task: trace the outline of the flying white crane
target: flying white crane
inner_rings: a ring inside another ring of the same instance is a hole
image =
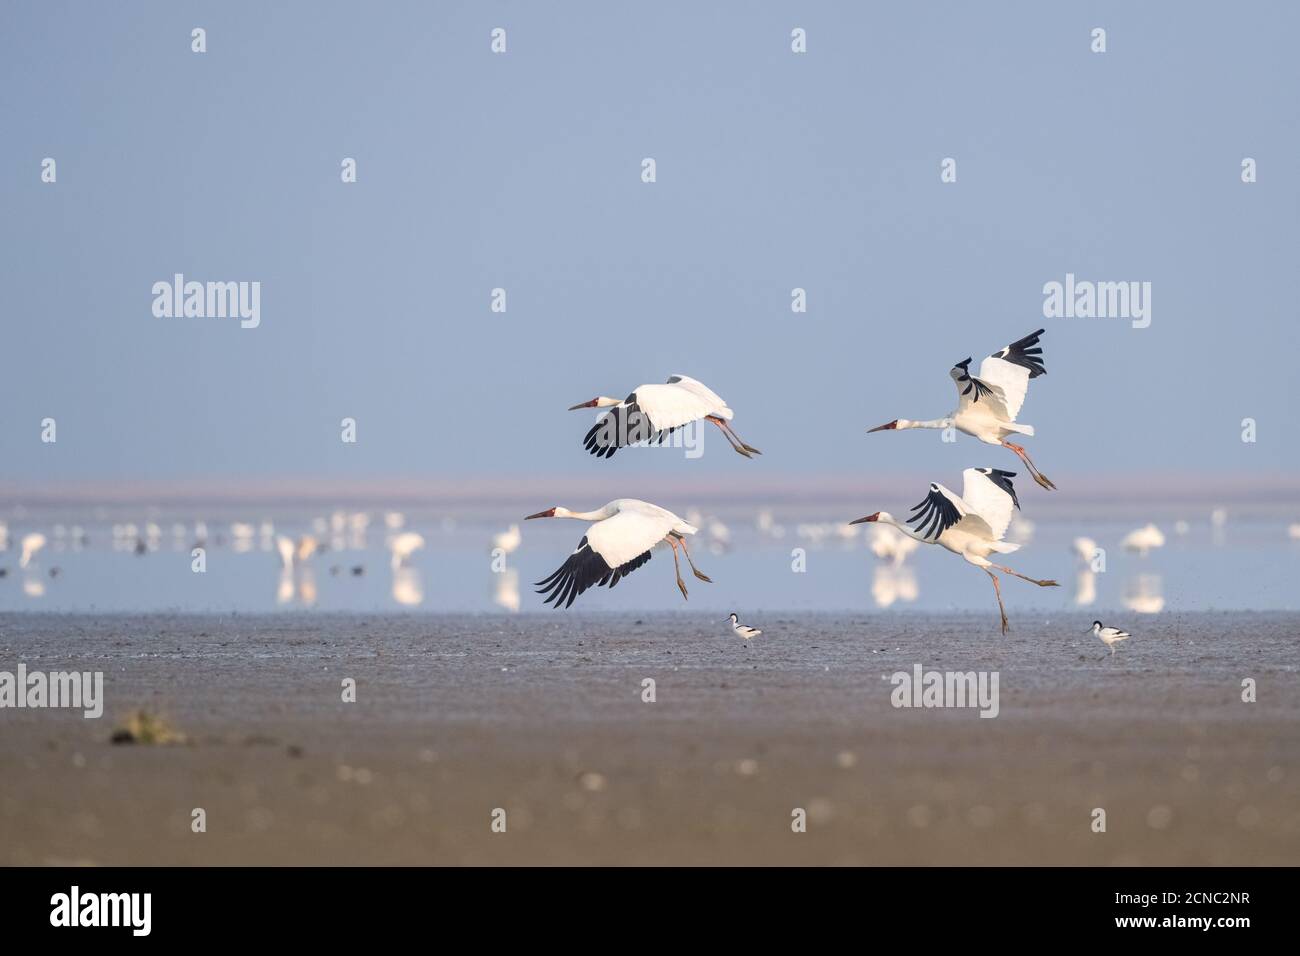
[[[999,580],[993,568],[1043,587],[1058,586],[1056,581],[1034,579],[988,560],[990,553],[1006,554],[1018,550],[1020,545],[1002,541],[1014,510],[1020,508],[1011,480],[1015,473],[992,468],[968,468],[963,473],[963,491],[960,497],[941,484],[931,483],[926,498],[911,509],[914,513],[903,522],[886,512],[877,512],[850,523],[879,522],[891,525],[921,543],[938,544],[988,573],[993,583],[1001,615],[1002,632],[1006,634],[1009,624],[1001,598]]]
[[[1015,423],[1026,396],[1029,380],[1045,374],[1039,338],[1045,331],[1040,329],[983,359],[977,378],[969,373],[970,357],[956,364],[949,373],[957,385],[959,400],[958,408],[944,418],[924,421],[897,419],[869,430],[870,432],[899,429],[945,429],[951,427],[987,443],[1007,448],[1020,457],[1037,483],[1045,488],[1055,490],[1055,485],[1037,470],[1022,446],[1007,440],[1012,434],[1034,436],[1033,426]]]
[[[555,608],[571,606],[574,600],[592,586],[614,586],[623,578],[650,560],[652,547],[665,540],[673,549],[677,585],[686,599],[687,590],[681,576],[677,550],[680,545],[695,576],[700,580],[711,583],[710,579],[695,567],[685,544],[685,536],[695,534],[698,529],[668,510],[638,499],[615,499],[599,509],[589,512],[574,512],[558,506],[529,516],[526,520],[538,518],[570,518],[592,522],[575,550],[559,569],[543,580],[536,583],[538,594],[548,594],[545,603],[553,603]]]
[[[741,441],[728,423],[735,415],[723,399],[699,381],[683,375],[672,375],[665,384],[642,384],[623,400],[602,396],[571,407],[570,411],[586,408],[610,408],[585,435],[584,446],[594,456],[608,458],[619,448],[642,442],[660,443],[675,430],[693,421],[704,420],[716,424],[735,451],[746,457],[762,453]]]

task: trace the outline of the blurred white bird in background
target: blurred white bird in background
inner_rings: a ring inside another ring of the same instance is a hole
[[[309,561],[320,549],[319,541],[313,535],[302,535],[296,542],[284,535],[278,535],[275,540],[282,567],[277,588],[277,603],[288,604],[296,599],[305,606],[313,606],[318,598],[314,572]]]
[[[1074,538],[1072,549],[1078,563],[1075,591],[1072,602],[1077,606],[1089,606],[1096,601],[1096,575],[1093,562],[1098,558],[1099,549],[1094,539],[1084,536]]]
[[[874,555],[879,559],[890,562],[896,567],[901,566],[912,553],[919,549],[920,543],[887,524],[874,523],[871,528],[870,547]]]
[[[47,542],[46,536],[39,532],[32,532],[24,536],[21,541],[20,568],[27,568],[36,554],[44,548]]]
[[[1148,524],[1132,531],[1123,538],[1121,545],[1126,551],[1135,552],[1144,557],[1148,555],[1150,551],[1165,546],[1165,537],[1158,527],[1153,523]]]
[[[391,555],[390,561],[391,567],[395,570],[406,566],[412,554],[416,551],[425,548],[425,538],[417,532],[404,532],[393,537],[389,544]]]
[[[493,549],[499,549],[506,555],[510,555],[520,546],[522,538],[519,524],[511,524],[506,531],[495,534],[492,539]]]

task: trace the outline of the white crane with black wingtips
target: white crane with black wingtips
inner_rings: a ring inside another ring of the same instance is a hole
[[[909,537],[926,544],[937,544],[985,571],[992,580],[1001,615],[1002,632],[1007,633],[1009,623],[1002,603],[999,581],[995,569],[1043,587],[1058,586],[1056,581],[1034,579],[988,559],[990,555],[1011,553],[1019,550],[1020,545],[1003,540],[1013,512],[1019,505],[1011,480],[1015,473],[992,468],[968,468],[963,473],[964,483],[961,497],[939,483],[931,483],[926,497],[912,508],[913,514],[903,522],[883,510],[850,523],[879,522],[891,525]]]
[[[591,587],[607,586],[613,588],[623,578],[650,560],[653,547],[666,541],[673,549],[677,585],[686,599],[687,589],[681,577],[677,551],[680,546],[696,578],[711,583],[711,579],[696,569],[686,547],[685,536],[695,534],[698,529],[668,510],[641,500],[617,499],[594,511],[576,512],[557,506],[529,516],[526,520],[542,518],[569,518],[593,522],[570,557],[551,575],[536,583],[539,593],[548,595],[544,603],[552,603],[555,608],[571,606],[575,599]]]
[[[998,350],[982,361],[978,375],[972,375],[969,368],[972,359],[968,358],[956,364],[949,372],[957,387],[959,403],[957,408],[942,419],[916,421],[898,419],[868,430],[943,429],[951,427],[986,443],[1008,448],[1021,459],[1036,482],[1044,488],[1055,489],[1055,485],[1038,471],[1021,445],[1008,440],[1013,435],[1034,436],[1034,427],[1015,421],[1026,397],[1029,381],[1046,373],[1039,340],[1045,330],[1041,329]]]

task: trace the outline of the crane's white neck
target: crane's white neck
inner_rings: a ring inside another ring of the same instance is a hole
[[[927,543],[931,543],[929,539],[917,532],[910,526],[894,517],[891,513],[881,511],[876,519],[878,523],[886,524],[890,525],[909,537],[915,540]]]
[[[618,512],[618,508],[614,504],[610,503],[595,511],[583,512],[575,512],[563,507],[556,507],[554,517],[559,518],[570,518],[579,520],[594,521],[603,520],[612,516]]]
[[[950,427],[953,423],[952,417],[946,417],[941,419],[916,421],[903,419],[899,419],[896,427],[899,429],[944,429]]]

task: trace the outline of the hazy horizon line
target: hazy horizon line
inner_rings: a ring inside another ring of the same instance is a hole
[[[821,475],[761,474],[716,474],[660,476],[538,474],[526,479],[488,475],[457,477],[315,477],[311,476],[146,478],[134,479],[0,480],[0,512],[17,507],[120,505],[317,505],[345,503],[402,506],[487,506],[540,501],[545,505],[634,497],[698,504],[804,505],[827,502],[909,501],[921,494],[930,480],[938,480],[960,492],[960,473],[937,477],[917,472],[873,472],[869,474],[826,473]],[[1109,507],[1118,512],[1136,506],[1199,504],[1263,507],[1300,506],[1300,475],[1289,473],[1092,473],[1066,473],[1055,476],[1060,492],[1040,492],[1024,474],[1019,477],[1022,505],[1031,497],[1035,511]]]

